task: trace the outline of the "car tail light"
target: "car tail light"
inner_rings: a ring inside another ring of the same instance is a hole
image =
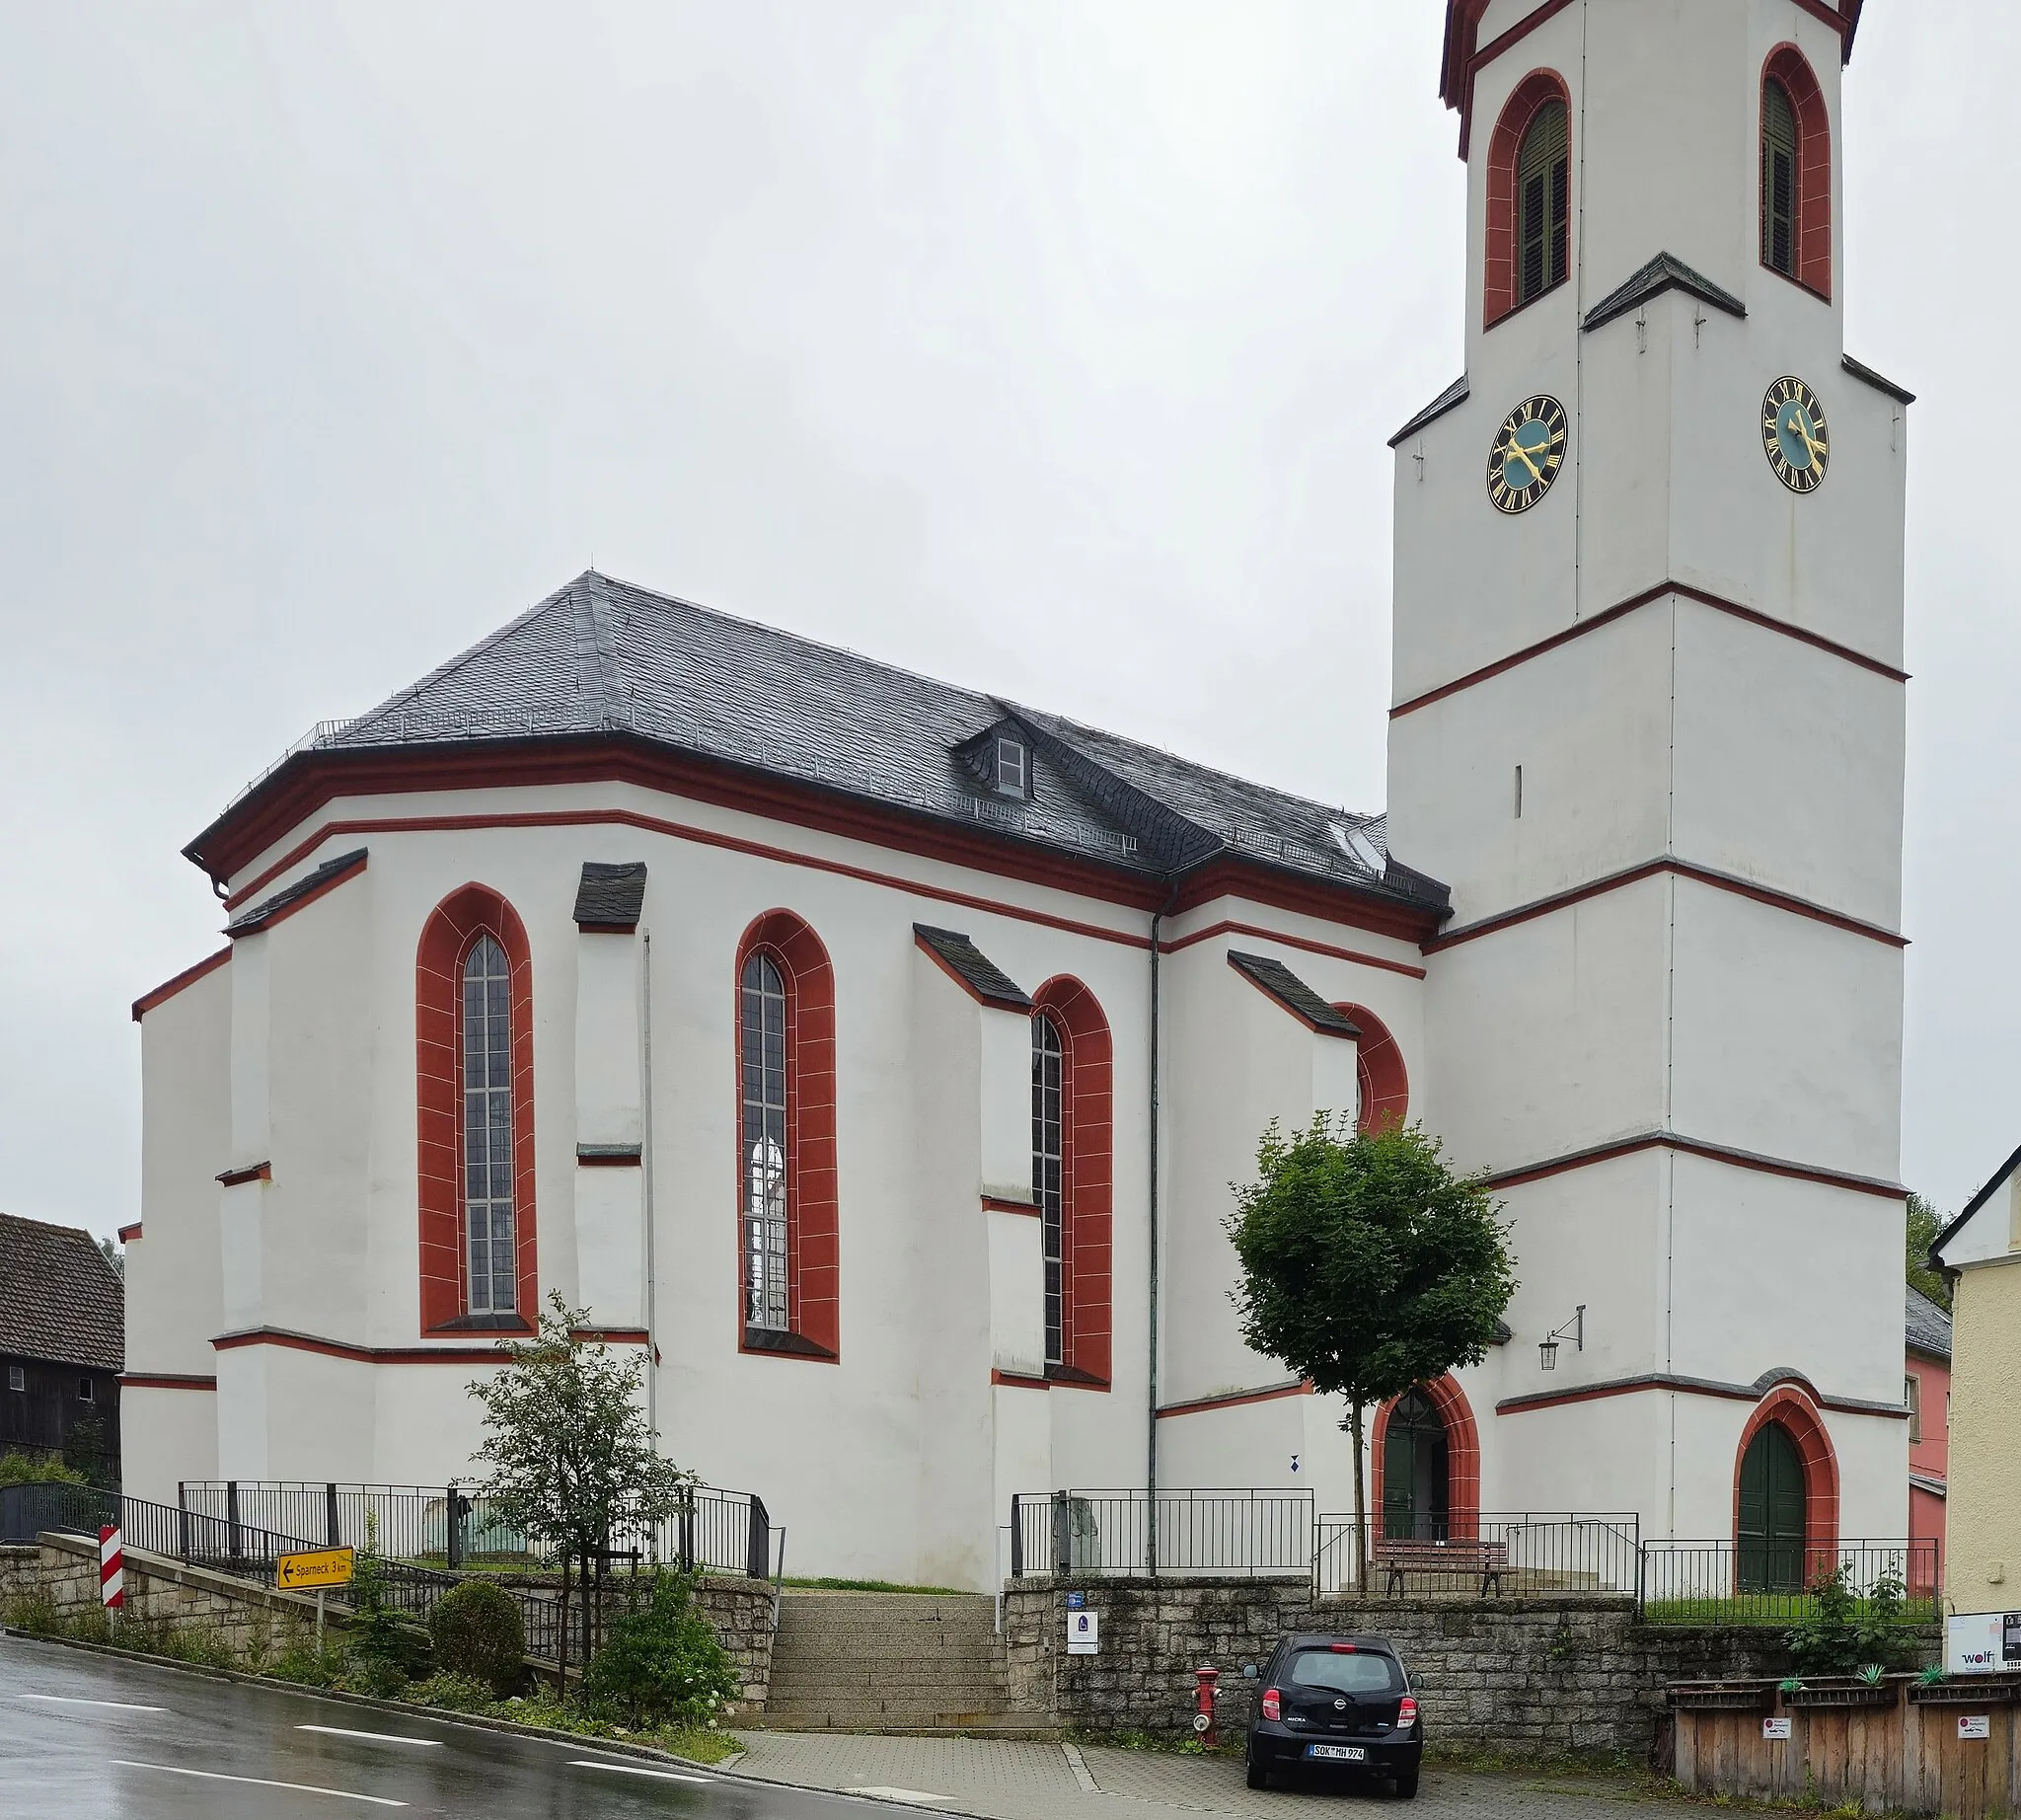
[[[1396,1723],[1397,1730],[1408,1729],[1415,1724],[1417,1717],[1418,1704],[1413,1696],[1405,1695],[1400,1699]]]
[[[1329,1651],[1335,1653],[1357,1653],[1357,1646],[1351,1643],[1343,1642],[1335,1642],[1328,1645]]]
[[[1261,1700],[1261,1712],[1264,1719],[1271,1721],[1280,1721],[1282,1714],[1281,1691],[1273,1687],[1265,1690]]]

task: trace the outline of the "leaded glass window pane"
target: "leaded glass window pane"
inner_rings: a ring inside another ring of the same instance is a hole
[[[1538,110],[1525,133],[1518,155],[1517,199],[1519,212],[1518,302],[1526,302],[1567,277],[1569,225],[1568,121],[1564,103],[1552,100]]]
[[[474,1313],[509,1313],[516,1309],[516,1265],[514,1240],[514,1166],[509,965],[499,944],[486,935],[472,948],[465,960],[462,983],[463,1182],[470,1311]]]
[[[772,958],[760,952],[747,959],[740,982],[742,1078],[741,1191],[745,1256],[745,1322],[752,1327],[786,1331],[789,1326],[787,1232],[787,1099],[786,1054],[786,1005],[783,976]]]
[[[1041,1215],[1047,1364],[1064,1363],[1063,1043],[1057,1025],[1042,1013],[1032,1019],[1032,1151],[1033,1194]]]

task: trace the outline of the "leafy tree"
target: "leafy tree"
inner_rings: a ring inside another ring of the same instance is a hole
[[[647,1594],[614,1624],[610,1637],[588,1666],[583,1690],[594,1707],[623,1714],[632,1727],[675,1720],[699,1724],[739,1694],[741,1684],[735,1665],[706,1617],[692,1604],[690,1583],[682,1576],[655,1570]]]
[[[1951,1292],[1943,1272],[1931,1266],[1928,1255],[1930,1248],[1946,1221],[1944,1216],[1919,1194],[1910,1193],[1907,1205],[1906,1238],[1906,1278],[1908,1283],[1948,1313],[1951,1307]]]
[[[1287,1137],[1274,1120],[1258,1144],[1258,1180],[1235,1188],[1237,1207],[1227,1223],[1243,1274],[1233,1294],[1246,1343],[1310,1382],[1316,1392],[1344,1396],[1353,1445],[1357,1584],[1366,1585],[1366,1519],[1363,1455],[1366,1410],[1457,1366],[1480,1362],[1517,1284],[1494,1201],[1480,1181],[1456,1175],[1442,1160],[1440,1145],[1417,1126],[1358,1133],[1349,1118],[1318,1112],[1306,1129]]]
[[[570,1563],[598,1555],[619,1533],[650,1529],[674,1514],[697,1479],[660,1456],[640,1405],[645,1360],[640,1354],[619,1363],[605,1344],[579,1338],[590,1317],[554,1292],[531,1341],[500,1341],[507,1368],[467,1388],[484,1406],[485,1437],[474,1460],[489,1469],[484,1489],[498,1520],[560,1554],[562,1564],[559,1667],[564,1691],[566,1686]]]
[[[429,1612],[428,1623],[438,1664],[445,1674],[484,1682],[498,1699],[515,1693],[525,1678],[526,1641],[519,1604],[506,1590],[487,1580],[471,1580],[452,1588]]]
[[[123,1279],[123,1249],[108,1238],[100,1237],[97,1243],[101,1253],[113,1271]]]
[[[88,1482],[87,1477],[52,1454],[12,1451],[0,1456],[0,1486],[33,1483],[66,1483],[82,1485]]]

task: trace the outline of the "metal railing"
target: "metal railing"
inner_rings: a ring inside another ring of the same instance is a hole
[[[1478,1590],[1528,1594],[1634,1595],[1640,1551],[1639,1518],[1635,1513],[1495,1512],[1438,1521],[1368,1518],[1365,1551],[1369,1591],[1387,1597]],[[1323,1514],[1317,1517],[1312,1556],[1315,1590],[1322,1595],[1355,1592],[1358,1561],[1354,1516]]]
[[[480,1567],[548,1571],[560,1565],[552,1548],[533,1541],[504,1521],[494,1500],[479,1489],[449,1483],[438,1487],[272,1481],[186,1481],[179,1486],[179,1503],[192,1512],[314,1539],[315,1546],[370,1547],[387,1558],[451,1570]],[[618,1560],[664,1563],[688,1571],[742,1573],[760,1579],[773,1577],[776,1530],[758,1495],[698,1485],[678,1515],[664,1524],[622,1530],[609,1539],[609,1555]]]
[[[1135,1574],[1151,1571],[1245,1575],[1305,1573],[1312,1559],[1313,1509],[1310,1491],[1231,1488],[1160,1491],[1156,1507],[1156,1553],[1153,1556],[1152,1503],[1144,1489],[1078,1489],[1012,1496],[1010,1532],[1011,1577],[1035,1574]]]
[[[1911,1539],[1842,1539],[1829,1546],[1723,1539],[1650,1541],[1642,1547],[1639,1598],[1644,1622],[1663,1625],[1791,1624],[1815,1608],[1817,1584],[1835,1570],[1843,1570],[1847,1590],[1864,1604],[1884,1581],[1891,1581],[1903,1596],[1901,1622],[1917,1625],[1935,1623],[1942,1615],[1941,1544],[1934,1538]]]

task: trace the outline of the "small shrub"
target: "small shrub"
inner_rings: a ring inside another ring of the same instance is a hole
[[[53,1600],[46,1591],[37,1589],[13,1598],[5,1607],[5,1621],[8,1627],[36,1635],[53,1635],[59,1630],[59,1620]]]
[[[1800,1674],[1852,1675],[1871,1665],[1884,1669],[1893,1663],[1900,1649],[1905,1588],[1900,1579],[1887,1574],[1877,1580],[1863,1601],[1849,1587],[1847,1569],[1842,1564],[1819,1576],[1812,1589],[1813,1607],[1787,1634],[1792,1657]]]
[[[87,1475],[70,1467],[55,1455],[32,1455],[19,1451],[11,1451],[0,1456],[0,1486],[34,1483],[66,1483],[82,1485],[88,1483]]]
[[[297,1629],[287,1633],[275,1658],[266,1672],[275,1678],[308,1686],[327,1688],[336,1686],[343,1674],[346,1660],[341,1645],[331,1641],[318,1648],[313,1631]]]
[[[465,1674],[443,1671],[409,1688],[407,1698],[419,1703],[458,1711],[479,1712],[487,1710],[495,1701],[492,1687],[487,1681]]]
[[[376,1555],[362,1551],[356,1555],[352,1587],[355,1614],[348,1630],[350,1668],[345,1675],[346,1686],[385,1698],[398,1693],[412,1679],[427,1675],[432,1666],[432,1643],[429,1633],[398,1613],[391,1603],[385,1565]]]
[[[584,1676],[583,1694],[593,1711],[620,1714],[631,1727],[663,1724],[671,1720],[700,1724],[738,1696],[740,1683],[736,1668],[705,1616],[692,1605],[689,1582],[677,1575],[655,1571],[647,1594],[612,1626],[609,1639],[592,1659]]]
[[[428,1622],[438,1664],[449,1675],[482,1682],[499,1699],[518,1690],[525,1678],[525,1635],[519,1605],[506,1591],[487,1581],[468,1581],[451,1590],[430,1612]]]

